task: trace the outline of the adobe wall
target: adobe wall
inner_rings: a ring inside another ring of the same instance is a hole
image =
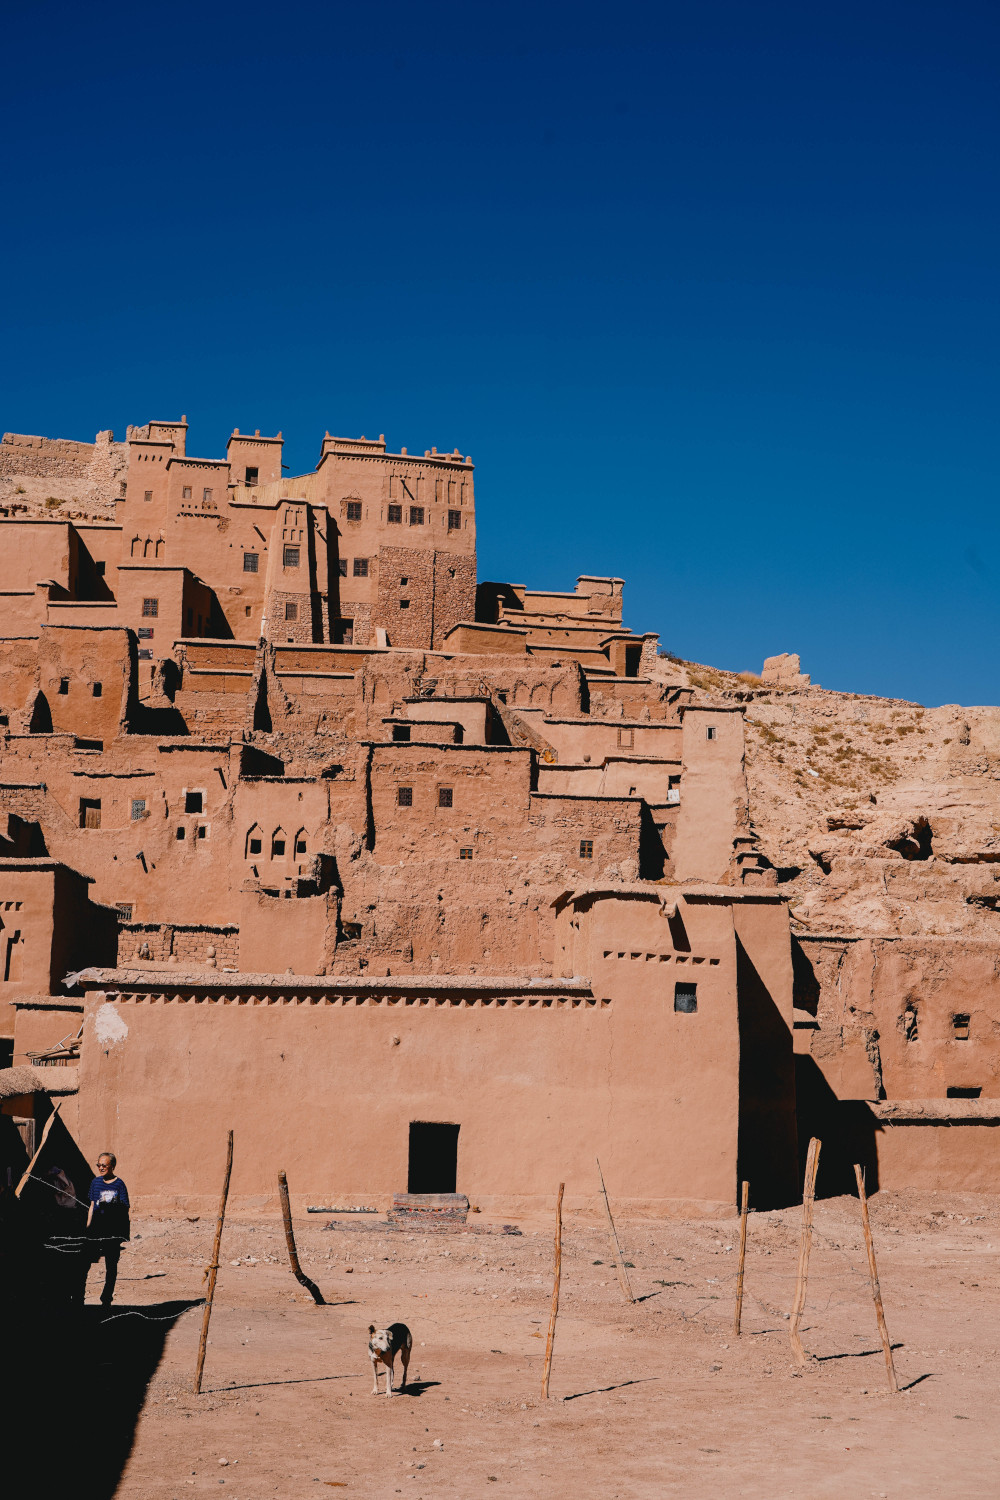
[[[218,1153],[206,1144],[235,1129],[236,1147],[231,1202],[236,1209],[272,1202],[277,1169],[285,1166],[299,1203],[362,1200],[384,1205],[406,1185],[409,1121],[442,1118],[459,1124],[458,1189],[488,1211],[519,1212],[551,1202],[554,1183],[566,1181],[568,1206],[596,1205],[594,1158],[599,1152],[609,1190],[627,1211],[731,1213],[735,1194],[735,1112],[719,1106],[719,1094],[731,1097],[736,1055],[736,1018],[721,1026],[729,1038],[729,1071],[702,1027],[684,1027],[656,995],[613,988],[603,999],[578,983],[527,986],[513,995],[506,986],[468,981],[463,994],[410,985],[402,998],[390,992],[254,991],[252,984],[199,1004],[169,981],[157,992],[106,1001],[102,991],[88,997],[81,1093],[81,1143],[128,1144],[132,1198],[147,1209],[207,1208],[217,1197]],[[645,1065],[650,1053],[669,1059],[664,1074]]]

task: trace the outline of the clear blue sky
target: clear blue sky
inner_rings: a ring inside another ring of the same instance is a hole
[[[993,3],[746,3],[409,3],[81,5],[40,0],[4,11],[1,427],[88,439],[99,428],[188,413],[192,452],[218,455],[231,428],[284,430],[292,472],[313,467],[323,432],[385,434],[391,446],[459,448],[476,462],[481,576],[569,588],[580,571],[623,575],[628,621],[682,656],[742,670],[790,649],[824,686],[945,702],[998,702],[997,494],[1000,7]]]

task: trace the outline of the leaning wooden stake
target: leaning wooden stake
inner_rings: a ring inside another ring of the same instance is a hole
[[[285,1171],[279,1171],[278,1179],[286,1242],[292,1271],[298,1281],[309,1291],[317,1305],[326,1305],[324,1297],[317,1286],[301,1270],[294,1238],[287,1181]]]
[[[745,1258],[746,1249],[749,1183],[745,1180],[742,1184],[741,1201],[741,1215],[739,1252],[734,1323],[734,1335],[739,1336],[741,1332],[741,1320],[743,1297]]]
[[[544,1363],[541,1398],[549,1399],[549,1384],[560,1289],[562,1245],[562,1204],[565,1184],[561,1183],[558,1190],[556,1220],[553,1292]]]
[[[194,1394],[200,1394],[203,1371],[205,1362],[208,1333],[216,1284],[224,1219],[233,1161],[233,1130],[228,1131],[227,1160],[214,1240],[211,1264],[205,1269],[208,1280],[208,1286],[194,1382]]]
[[[801,1315],[805,1305],[808,1270],[812,1236],[812,1225],[816,1180],[821,1143],[817,1138],[811,1138],[808,1150],[803,1191],[803,1213],[800,1252],[794,1303],[790,1318],[789,1336],[793,1355],[800,1368],[806,1361],[806,1355],[798,1332]]]
[[[21,1178],[15,1191],[15,1197],[19,1198],[24,1187],[31,1177],[32,1171],[40,1156],[45,1144],[50,1130],[54,1122],[63,1101],[59,1100],[54,1107],[44,1126],[39,1144]]]
[[[616,1267],[621,1288],[629,1303],[634,1303],[635,1299],[630,1284],[610,1206],[602,1171],[598,1158],[597,1166],[601,1184],[601,1190],[606,1211],[616,1259]]]
[[[882,1343],[890,1391],[894,1393],[898,1393],[898,1385],[894,1365],[891,1343],[885,1320],[877,1269],[874,1245],[870,1225],[867,1199],[862,1168],[858,1163],[854,1168],[856,1177],[868,1258],[872,1291],[878,1327]]]

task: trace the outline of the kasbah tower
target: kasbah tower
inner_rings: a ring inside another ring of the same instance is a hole
[[[864,1160],[872,1187],[997,1189],[1000,1002],[989,921],[997,906],[934,852],[930,818],[875,803],[825,824],[830,844],[785,865],[775,800],[747,747],[778,745],[808,713],[860,714],[859,700],[812,687],[794,658],[770,658],[763,680],[695,672],[623,624],[623,581],[595,574],[563,592],[477,579],[474,465],[461,451],[389,452],[385,439],[324,437],[312,473],[284,476],[281,437],[233,431],[222,459],[189,456],[185,417],[79,442],[6,433],[0,446],[0,1083],[5,1161],[28,1149],[54,1106],[85,1151],[127,1139],[133,1201],[151,1213],[214,1203],[219,1163],[203,1143],[237,1132],[233,1203],[271,1203],[278,1167],[287,1167],[297,1201],[396,1202],[427,1192],[511,1214],[548,1204],[562,1180],[569,1208],[596,1204],[595,1156],[618,1203],[648,1215],[732,1213],[745,1177],[760,1207],[796,1199],[803,1140],[822,1130],[828,1183]],[[969,920],[918,933],[874,916],[871,901],[827,921],[839,870],[855,881],[922,878],[925,902],[957,902]]]

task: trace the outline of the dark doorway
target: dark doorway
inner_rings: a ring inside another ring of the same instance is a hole
[[[438,1193],[455,1194],[457,1178],[457,1154],[459,1125],[446,1123],[410,1122],[409,1134],[408,1193],[413,1194]]]

